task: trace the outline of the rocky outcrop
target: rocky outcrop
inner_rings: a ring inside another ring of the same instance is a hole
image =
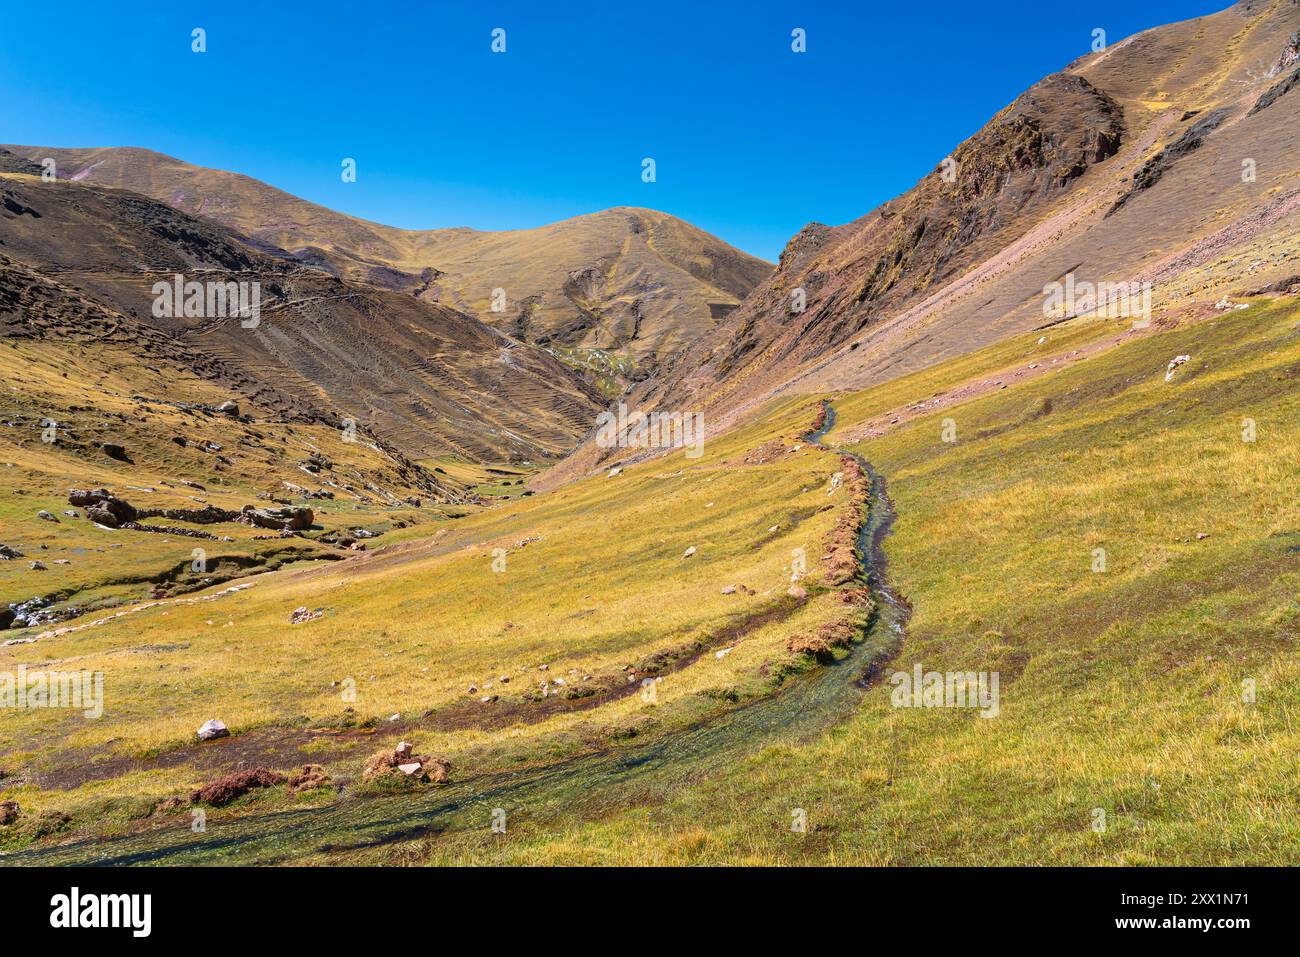
[[[126,523],[135,521],[139,516],[138,510],[125,501],[116,497],[108,489],[99,488],[89,490],[71,489],[68,503],[85,507],[87,518],[96,523],[111,528],[117,528]]]

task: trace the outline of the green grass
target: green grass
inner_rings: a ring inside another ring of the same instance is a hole
[[[1293,305],[1257,304],[1251,309],[1136,341],[1028,384],[911,422],[858,448],[888,476],[900,518],[887,547],[894,579],[916,608],[897,668],[1000,671],[1001,714],[990,720],[959,709],[894,709],[884,683],[823,740],[770,747],[726,774],[652,804],[509,836],[427,841],[420,859],[440,863],[1277,864],[1292,863],[1300,835],[1295,813],[1300,692],[1299,513],[1300,314]],[[931,371],[916,392],[850,396],[840,406],[863,417],[925,396],[1003,362],[978,355]],[[1164,366],[1177,353],[1194,358],[1166,385]],[[790,831],[793,808],[808,811],[808,834]],[[957,421],[958,443],[940,441],[943,417]],[[1092,573],[1093,548],[1106,548],[1108,572]],[[1242,442],[1244,418],[1257,422],[1258,440]],[[1245,679],[1255,681],[1256,701],[1242,703]],[[1096,808],[1105,812],[1105,831],[1093,831]],[[854,416],[841,414],[841,431],[851,430]]]
[[[326,859],[369,863],[1168,864],[1291,863],[1300,833],[1296,820],[1300,517],[1300,313],[1293,304],[1257,302],[1249,309],[1135,338],[1037,377],[903,421],[854,448],[886,476],[899,519],[887,544],[891,579],[915,610],[894,668],[999,672],[1001,713],[891,707],[889,682],[880,681],[826,733],[782,736],[725,766],[692,777],[688,768],[620,795],[512,808],[508,835],[473,827]],[[445,523],[359,561],[266,575],[234,601],[172,607],[41,644],[40,658],[103,668],[112,678],[113,705],[102,723],[21,713],[5,723],[0,761],[49,768],[91,755],[174,751],[203,719],[219,713],[239,733],[335,721],[343,707],[332,681],[357,676],[356,720],[377,726],[377,746],[387,714],[464,708],[470,682],[519,704],[548,663],[550,676],[603,673],[721,628],[783,592],[792,547],[805,547],[814,568],[835,512],[820,510],[835,460],[808,448],[759,466],[742,459],[771,438],[795,435],[811,418],[809,398],[786,401],[741,430],[710,441],[701,460],[674,455]],[[459,782],[672,734],[783,688],[785,637],[828,617],[830,596],[818,595],[792,618],[758,627],[721,660],[709,654],[667,679],[654,705],[632,696],[590,710],[497,730],[414,731],[417,750],[451,755]],[[837,398],[839,436],[856,435],[861,423],[1031,360],[1040,346],[1027,336],[866,392]],[[119,809],[96,833],[130,830],[140,801],[196,784],[203,772],[185,761],[54,792],[19,786],[0,793],[36,810],[66,809],[83,830],[104,801]],[[360,769],[355,745],[323,738],[309,752],[342,780]],[[1067,350],[1114,335],[1114,328],[1078,322],[1053,329],[1043,349]],[[283,619],[299,603],[326,610],[320,621],[289,628]],[[238,816],[293,798],[272,793],[220,813]],[[31,646],[0,650],[0,663],[33,659]],[[1165,383],[1165,364],[1179,353],[1194,357]],[[722,584],[748,583],[756,596],[721,596]],[[506,572],[492,572],[493,548],[506,549]],[[790,829],[796,810],[807,813],[806,834]],[[1256,440],[1242,441],[1244,419],[1254,420]]]

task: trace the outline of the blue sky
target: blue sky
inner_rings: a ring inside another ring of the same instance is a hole
[[[522,228],[618,205],[649,206],[680,216],[757,255],[774,260],[787,239],[809,220],[844,223],[905,190],[1026,87],[1089,50],[1093,28],[1104,28],[1111,43],[1142,29],[1223,9],[1230,0],[1091,0],[1087,5],[1014,0],[992,5],[942,0],[921,3],[713,2],[385,2],[64,2],[54,6],[6,1],[0,32],[0,141],[57,146],[143,146],[203,165],[246,173],[318,203],[403,228]],[[357,159],[357,182],[340,182],[342,158]],[[207,53],[191,53],[192,28],[207,30]],[[506,29],[506,54],[491,53],[491,30]],[[642,158],[656,159],[657,183],[641,182]],[[790,51],[794,27],[807,30],[807,53]]]

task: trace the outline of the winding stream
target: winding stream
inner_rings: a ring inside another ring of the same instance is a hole
[[[346,796],[330,806],[257,813],[212,823],[207,833],[191,833],[188,815],[169,826],[109,839],[87,840],[0,856],[0,864],[213,864],[238,865],[286,863],[306,855],[379,846],[433,833],[486,831],[494,808],[505,809],[512,826],[537,824],[563,816],[601,814],[647,798],[663,799],[771,744],[809,739],[853,713],[867,683],[901,640],[909,609],[888,584],[882,544],[895,518],[884,481],[859,455],[834,449],[857,460],[870,478],[870,508],[859,538],[862,575],[877,605],[863,636],[842,659],[788,680],[777,693],[749,702],[689,728],[670,732],[655,740],[579,756],[540,767],[469,777],[444,786],[389,796]],[[835,413],[828,403],[825,425],[806,439],[817,444],[835,426]]]

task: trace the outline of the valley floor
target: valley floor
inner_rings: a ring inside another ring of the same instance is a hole
[[[677,453],[449,520],[397,529],[394,544],[352,557],[258,575],[236,594],[215,587],[89,627],[0,648],[0,671],[39,667],[104,673],[105,716],[33,710],[8,713],[0,730],[0,800],[17,801],[23,816],[0,832],[5,861],[627,864],[1289,864],[1296,851],[1300,599],[1300,311],[1293,300],[1259,300],[1244,309],[1163,319],[1150,334],[1130,335],[1119,324],[1080,320],[1017,338],[864,392],[829,397],[836,414],[825,444],[859,455],[888,481],[862,493],[843,458],[806,441],[820,396],[784,401],[744,428],[710,440],[698,460]],[[271,786],[205,812],[205,831],[193,831],[189,789],[239,767],[291,768],[318,763],[332,784],[299,793]],[[895,706],[894,672],[997,673],[997,709]],[[360,780],[364,757],[403,739],[452,761],[451,783],[384,790]],[[885,533],[890,592],[868,546],[858,551],[875,574],[870,602],[842,574],[835,534],[865,507],[867,546]],[[854,635],[815,659],[790,637],[840,634]],[[32,487],[57,489],[53,465],[24,459]],[[193,729],[216,716],[233,736],[197,746]],[[299,606],[320,617],[289,625]]]

